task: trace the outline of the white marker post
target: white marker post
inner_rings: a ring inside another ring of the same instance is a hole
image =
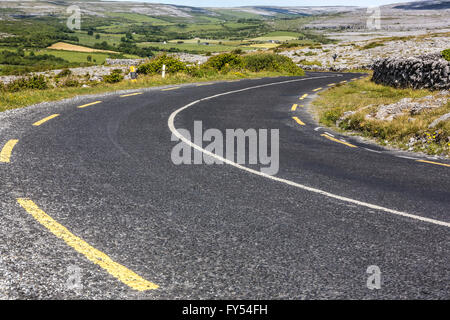
[[[162,68],[162,78],[165,78],[166,69],[166,65],[163,65]]]

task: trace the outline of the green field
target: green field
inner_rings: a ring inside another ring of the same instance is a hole
[[[186,52],[192,52],[205,53],[212,52],[210,53],[217,52],[223,52],[232,51],[238,48],[244,50],[248,50],[252,49],[248,46],[238,45],[226,45],[224,44],[220,45],[217,43],[210,43],[209,45],[201,44],[197,44],[197,40],[186,43],[177,43],[169,42],[165,44],[158,42],[148,42],[138,43],[138,46],[143,47],[156,47],[162,50],[166,50],[175,49]]]
[[[280,41],[285,41],[298,39],[301,35],[300,33],[284,31],[274,31],[276,32],[271,32],[266,34],[263,36],[252,39],[252,40],[259,41],[267,41],[271,40]]]
[[[76,31],[74,35],[78,37],[79,40],[78,45],[92,46],[96,44],[101,42],[106,41],[111,45],[117,45],[121,42],[121,38],[125,36],[125,34],[114,34],[100,33],[95,33],[92,36],[87,34],[87,32],[83,31]],[[98,40],[94,35],[99,34],[100,38]]]
[[[45,59],[42,55],[47,54],[47,61],[42,61],[42,68],[50,68],[53,63],[59,67],[64,64],[72,66],[74,64],[102,64],[110,54],[106,53],[93,53],[73,52],[45,49],[55,43],[62,42],[98,49],[117,52],[123,57],[149,57],[164,52],[184,52],[209,55],[214,53],[229,52],[238,49],[245,51],[272,49],[279,45],[268,42],[272,40],[287,43],[307,41],[312,44],[323,41],[314,34],[309,40],[309,34],[297,32],[296,27],[310,21],[312,18],[294,17],[278,14],[269,17],[248,12],[229,9],[209,9],[209,14],[195,10],[184,16],[167,15],[155,16],[125,11],[119,4],[100,15],[83,14],[81,30],[69,30],[66,26],[66,17],[44,16],[38,17],[26,16],[0,20],[0,32],[14,35],[7,38],[0,38],[0,48],[11,51],[22,50],[40,55],[39,59]],[[7,66],[0,68],[9,74],[14,71],[14,64],[21,73],[31,68],[40,69],[33,59],[22,58],[15,65],[12,57],[5,54],[0,64]],[[56,59],[61,57],[64,61]]]
[[[107,58],[112,55],[107,53],[94,52],[96,53],[79,52],[59,50],[45,49],[34,52],[37,54],[49,54],[58,57],[62,58],[70,62],[79,63],[83,63],[87,62],[87,57],[90,56],[92,57],[92,62],[99,64],[103,64]],[[124,54],[124,58],[138,58],[137,56]]]
[[[134,13],[114,12],[109,12],[111,13],[107,13],[107,16],[114,18],[123,18],[132,22],[141,23],[150,23],[153,25],[170,25],[171,23],[164,20],[145,15],[141,14]],[[111,20],[114,22],[114,19]]]

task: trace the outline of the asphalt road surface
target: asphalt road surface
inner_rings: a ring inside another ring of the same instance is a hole
[[[86,97],[8,112],[0,114],[0,298],[231,299],[450,299],[449,233],[450,229],[450,162],[383,149],[360,139],[345,137],[317,125],[308,109],[308,104],[318,91],[343,81],[350,81],[361,74],[309,73],[306,78],[287,77],[176,86]],[[208,164],[174,165],[170,153],[178,143],[170,138],[182,128],[192,130],[195,121],[202,121],[203,129],[279,129],[279,171],[274,177],[259,173],[258,165]],[[370,290],[366,282],[375,283],[367,271],[371,265],[380,270],[380,284]]]

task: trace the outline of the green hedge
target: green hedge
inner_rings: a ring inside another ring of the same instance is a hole
[[[244,66],[244,61],[242,57],[236,54],[232,53],[224,53],[217,55],[210,58],[208,60],[205,64],[205,67],[208,67],[218,71],[229,71],[233,70],[240,69]]]
[[[48,84],[46,78],[42,75],[36,75],[31,77],[18,79],[6,85],[2,85],[0,88],[3,91],[13,92],[17,92],[26,89],[34,89],[43,90],[48,88]]]
[[[259,72],[264,71],[269,71],[287,73],[293,75],[304,75],[304,71],[299,67],[288,57],[276,54],[269,53],[253,54],[242,56],[232,53],[223,53],[210,58],[204,66],[216,70],[220,72],[241,71]]]
[[[103,76],[103,81],[107,83],[116,83],[121,81],[125,78],[124,77],[121,69],[115,69],[108,75]]]
[[[261,54],[255,54],[249,55],[244,57],[244,65],[247,70],[254,72],[266,71],[270,71],[288,73],[292,75],[297,75],[302,76],[305,74],[303,69],[299,67],[288,57],[276,54],[265,53]]]
[[[143,74],[156,74],[161,73],[163,65],[166,65],[166,72],[171,73],[185,72],[188,69],[186,64],[178,59],[174,57],[163,54],[151,60],[147,63],[143,64],[138,67],[137,72]]]

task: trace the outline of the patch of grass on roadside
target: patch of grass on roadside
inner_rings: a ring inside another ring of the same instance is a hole
[[[398,89],[376,84],[367,79],[363,79],[346,84],[341,84],[324,92],[320,93],[318,98],[312,104],[320,123],[342,130],[349,130],[370,138],[374,138],[383,145],[388,144],[405,149],[410,149],[409,140],[413,138],[422,142],[413,146],[414,151],[421,151],[431,154],[441,154],[450,155],[450,144],[447,137],[450,136],[450,125],[449,121],[444,122],[432,129],[427,128],[431,122],[450,111],[450,103],[442,107],[422,112],[416,115],[406,114],[395,118],[391,121],[368,119],[366,115],[375,112],[378,106],[395,103],[404,98],[419,98],[430,95],[438,94],[427,90]],[[355,113],[348,115],[342,122],[343,114],[350,111]]]
[[[308,66],[322,66],[322,63],[320,61],[316,60],[309,61],[307,60],[302,60],[299,62],[301,65]]]

